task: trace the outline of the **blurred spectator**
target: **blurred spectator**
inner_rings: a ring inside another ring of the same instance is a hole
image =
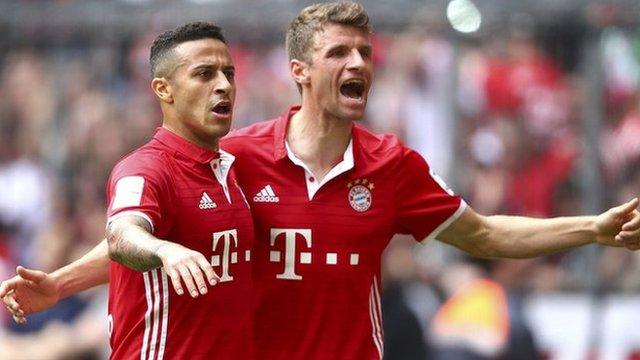
[[[432,323],[431,336],[433,350],[431,359],[454,359],[516,359],[523,360],[540,358],[538,351],[524,316],[521,296],[506,284],[490,279],[498,274],[485,273],[480,267],[467,262],[450,265],[443,275],[442,284],[448,297],[439,309]],[[507,265],[511,274],[517,267],[524,268],[515,263],[496,263],[492,264],[484,263],[499,270]]]

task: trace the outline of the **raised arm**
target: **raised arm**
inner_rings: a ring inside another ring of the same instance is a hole
[[[107,228],[107,237],[110,258],[132,269],[139,271],[146,271],[157,268],[162,266],[171,280],[174,288],[178,295],[182,295],[184,292],[181,281],[185,284],[189,293],[193,298],[207,293],[207,286],[205,282],[205,276],[211,286],[216,285],[219,280],[211,265],[201,253],[194,251],[176,243],[159,239],[151,234],[152,229],[148,221],[141,217],[134,215],[120,217],[112,221]]]
[[[596,216],[582,216],[541,219],[513,216],[483,216],[468,207],[460,217],[438,235],[438,239],[477,257],[494,258],[527,258],[570,249],[595,242],[609,246],[624,246],[632,250],[640,249],[640,214],[637,209],[639,200],[637,198]]]
[[[26,323],[26,316],[30,314],[48,309],[55,305],[59,300],[79,292],[107,282],[109,277],[108,256],[108,246],[106,240],[102,240],[99,244],[81,258],[51,273],[47,273],[18,266],[16,270],[17,275],[10,279],[3,281],[0,285],[0,294],[8,311],[16,322],[22,324]]]

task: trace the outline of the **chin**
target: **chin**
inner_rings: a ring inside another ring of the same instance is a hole
[[[217,124],[214,126],[209,126],[206,130],[206,134],[209,139],[218,139],[226,135],[230,130],[230,124]]]

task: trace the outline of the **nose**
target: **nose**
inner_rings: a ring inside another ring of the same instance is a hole
[[[214,92],[217,94],[225,95],[227,94],[232,90],[233,86],[225,74],[221,71],[219,71],[218,74],[216,83],[214,88]]]
[[[366,63],[360,52],[356,49],[352,49],[350,53],[348,65],[347,63],[347,69],[359,71],[365,67]]]

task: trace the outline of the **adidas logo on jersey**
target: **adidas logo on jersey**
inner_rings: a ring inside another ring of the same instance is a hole
[[[217,207],[217,205],[209,196],[206,192],[203,192],[201,199],[199,203],[199,208],[203,210],[208,209],[213,209]]]
[[[253,201],[256,202],[271,202],[275,203],[279,202],[279,198],[274,192],[270,185],[267,185],[259,192],[254,196]]]

